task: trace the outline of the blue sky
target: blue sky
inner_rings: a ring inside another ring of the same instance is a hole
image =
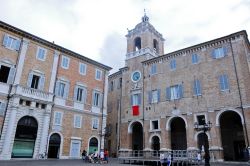
[[[154,0],[41,0],[1,0],[0,11],[0,20],[24,30],[42,38],[55,43],[85,56],[115,68],[110,72],[112,73],[123,67],[126,53],[126,39],[127,29],[133,29],[136,24],[140,22],[145,9],[152,25],[162,34],[165,39],[165,53],[171,52],[177,50],[230,34],[242,30],[246,30],[250,35],[250,0]]]

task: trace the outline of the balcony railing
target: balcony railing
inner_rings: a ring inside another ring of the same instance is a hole
[[[21,95],[22,96],[31,98],[35,99],[42,100],[50,102],[53,100],[53,95],[54,94],[50,93],[40,90],[27,87],[19,86],[21,85],[17,85],[13,87],[13,91],[11,91],[15,94]]]
[[[147,53],[154,56],[155,57],[159,56],[157,54],[157,53],[149,48],[145,48],[141,49],[137,51],[129,53],[126,54],[126,59],[128,59],[142,55],[147,54]]]

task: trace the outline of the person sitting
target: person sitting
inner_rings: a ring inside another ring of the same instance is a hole
[[[82,155],[82,159],[85,160],[86,160],[86,159],[87,155],[86,157],[87,152],[84,150],[83,149]]]

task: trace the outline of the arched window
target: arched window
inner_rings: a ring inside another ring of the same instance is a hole
[[[139,37],[135,38],[134,43],[134,51],[137,51],[141,49],[141,39],[142,38]]]
[[[159,45],[157,40],[155,38],[153,41],[153,48],[155,52],[156,50],[156,53],[159,53]]]

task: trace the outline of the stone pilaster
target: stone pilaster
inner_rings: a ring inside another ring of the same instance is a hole
[[[52,70],[51,73],[52,71],[51,76],[49,89],[49,93],[53,93],[54,91],[54,87],[56,79],[57,69],[59,58],[59,52],[55,51],[54,53],[54,57]]]

